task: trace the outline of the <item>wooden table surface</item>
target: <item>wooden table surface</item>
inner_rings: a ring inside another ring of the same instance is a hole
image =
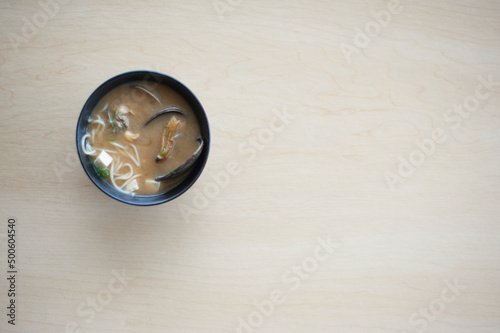
[[[290,1],[209,0],[205,1],[115,1],[25,0],[0,3],[0,332],[135,332],[227,332],[410,333],[417,332],[498,333],[500,324],[500,2],[492,0]],[[141,69],[159,71],[181,80],[198,96],[209,117],[212,138],[211,151],[205,171],[190,191],[170,203],[146,208],[126,205],[109,198],[93,185],[80,166],[75,147],[75,124],[86,98],[105,80],[123,72]],[[15,265],[9,268],[8,243],[14,243]],[[15,321],[9,316],[11,300],[15,301]]]

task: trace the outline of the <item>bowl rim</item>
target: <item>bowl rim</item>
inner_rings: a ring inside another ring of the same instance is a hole
[[[180,81],[169,75],[155,71],[145,70],[136,70],[122,73],[114,76],[108,79],[97,87],[88,97],[81,110],[77,121],[76,130],[76,143],[78,156],[81,164],[85,172],[94,185],[108,196],[120,202],[136,206],[152,206],[162,204],[171,201],[175,199],[184,193],[195,183],[202,173],[206,165],[208,159],[210,147],[210,131],[208,119],[205,111],[202,105],[194,93]],[[189,176],[178,185],[169,191],[160,194],[148,196],[139,195],[133,196],[127,195],[119,192],[106,181],[98,176],[96,171],[91,165],[88,156],[82,153],[80,141],[88,125],[88,119],[94,108],[105,95],[118,86],[141,79],[145,81],[154,81],[166,85],[181,95],[189,103],[195,114],[199,124],[204,143],[202,154],[194,166]],[[158,77],[161,81],[157,81]]]

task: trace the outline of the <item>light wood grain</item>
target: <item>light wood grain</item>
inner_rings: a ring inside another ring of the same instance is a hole
[[[388,332],[452,332],[497,333],[500,328],[500,86],[456,128],[442,116],[475,92],[481,77],[500,81],[500,3],[496,1],[401,1],[399,14],[392,14],[389,23],[347,62],[340,45],[354,45],[356,30],[375,20],[371,13],[387,9],[391,1],[223,1],[233,9],[220,15],[216,8],[220,1],[68,1],[31,37],[14,49],[11,34],[21,35],[24,25],[44,9],[35,1],[3,1],[0,6],[0,310],[0,332],[71,332],[67,323],[74,322],[82,332],[233,332],[257,310],[255,304],[270,300],[272,291],[283,291],[285,300],[257,327],[239,332]],[[208,167],[192,189],[173,202],[155,207],[139,208],[118,203],[105,196],[89,180],[78,162],[75,147],[75,125],[82,106],[93,90],[107,79],[122,72],[139,69],[157,70],[181,80],[196,93],[206,110],[211,125],[212,143]],[[16,326],[7,325],[6,222],[11,215],[17,218],[18,302]],[[410,176],[392,190],[385,178],[387,171],[397,174],[399,157],[407,159],[438,128],[449,137]],[[331,237],[339,247],[293,290],[294,284],[282,279],[292,267],[313,259],[318,240]],[[254,156],[242,151],[251,139],[259,138],[279,111],[296,115]],[[85,305],[89,298],[105,295],[116,271],[134,278],[92,317]],[[197,207],[197,196],[216,184],[212,177],[234,162],[241,168],[203,207]],[[443,290],[456,279],[466,290],[439,309]],[[425,323],[412,321],[412,314],[433,306],[441,312]],[[185,218],[186,206],[197,211]]]

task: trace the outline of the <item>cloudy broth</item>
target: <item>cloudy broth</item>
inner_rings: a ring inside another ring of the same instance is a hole
[[[98,174],[119,191],[133,195],[153,195],[163,193],[172,189],[188,176],[190,170],[171,178],[159,181],[155,178],[171,172],[187,161],[199,147],[200,128],[195,115],[188,102],[178,93],[169,87],[153,82],[136,81],[124,84],[112,90],[102,98],[91,113],[87,133],[82,140],[82,149],[92,160]],[[175,106],[183,113],[164,113],[148,123],[150,119],[160,111]]]

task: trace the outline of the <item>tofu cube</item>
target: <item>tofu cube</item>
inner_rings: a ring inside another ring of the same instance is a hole
[[[160,182],[159,182],[155,180],[146,180],[146,184],[147,184],[149,188],[153,189],[154,191],[158,191],[160,187]]]
[[[131,193],[138,190],[139,188],[138,184],[136,180],[137,179],[133,179],[130,183],[127,184],[126,189],[127,191]]]
[[[95,161],[94,164],[98,167],[106,170],[113,160],[113,159],[107,152],[103,151],[102,151]]]

